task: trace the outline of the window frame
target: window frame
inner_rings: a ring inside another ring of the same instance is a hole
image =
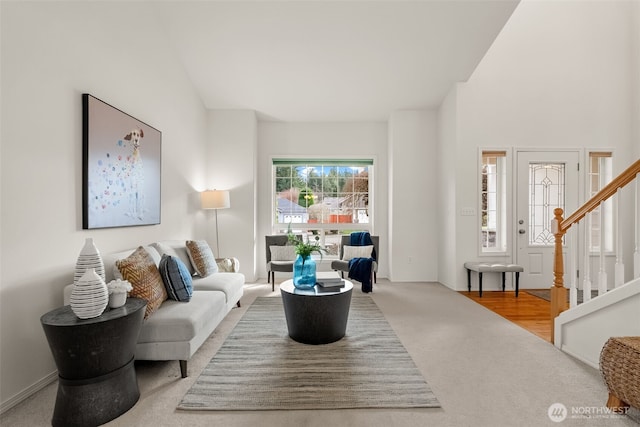
[[[507,148],[496,148],[484,147],[478,149],[478,158],[477,163],[478,167],[477,176],[478,181],[477,192],[478,199],[477,204],[477,210],[478,212],[476,225],[478,228],[477,236],[478,240],[477,245],[478,256],[485,257],[509,256],[511,249],[511,241],[512,235],[511,231],[512,205],[512,182],[513,178],[512,169],[512,160],[511,149]],[[484,228],[483,223],[483,195],[484,191],[483,186],[483,176],[484,160],[485,156],[494,154],[496,156],[505,159],[501,162],[503,171],[497,170],[495,175],[498,179],[495,185],[501,189],[501,195],[495,199],[499,206],[496,211],[500,212],[499,217],[495,219],[498,223],[495,229],[500,229],[502,235],[500,239],[502,243],[502,247],[493,249],[484,246],[483,241]]]
[[[271,212],[270,226],[272,234],[285,234],[290,227],[296,234],[303,234],[306,238],[317,234],[320,238],[320,245],[324,247],[329,231],[337,230],[337,236],[346,231],[367,231],[374,235],[375,211],[375,171],[377,162],[374,156],[351,157],[345,156],[333,157],[321,156],[272,156],[270,160],[271,170],[271,192],[270,196]],[[297,222],[278,223],[278,199],[276,167],[287,162],[306,164],[306,165],[347,166],[367,165],[368,175],[368,222],[364,223],[356,222],[342,223],[316,222],[318,223]],[[321,258],[325,260],[337,259],[339,254],[326,254]],[[314,258],[321,259],[319,255],[312,254]]]
[[[585,154],[586,160],[585,177],[585,200],[589,200],[614,178],[614,151],[607,149],[588,149]],[[614,201],[610,197],[605,203],[605,233],[604,238],[606,242],[605,247],[603,252],[605,256],[611,256],[616,253],[617,243],[617,236],[615,232],[617,219],[613,205]],[[601,163],[597,174],[592,172],[592,158],[610,158],[609,173],[608,181],[600,172],[601,168]],[[591,227],[590,234],[600,229],[600,221],[593,221],[594,213],[599,215],[600,205],[590,213],[590,223]],[[598,256],[601,252],[600,246],[594,246],[591,238],[589,238],[588,247],[590,256]],[[592,190],[592,176],[598,175],[598,189]]]

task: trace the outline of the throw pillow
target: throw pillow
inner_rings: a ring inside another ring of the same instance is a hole
[[[295,246],[287,245],[289,246],[279,246],[275,245],[270,247],[271,261],[291,261],[295,260],[296,256],[295,250]]]
[[[197,274],[202,277],[205,277],[218,272],[218,267],[212,251],[207,242],[203,240],[193,241],[190,240],[186,242],[187,251],[192,264]]]
[[[373,245],[363,246],[355,246],[343,245],[343,255],[342,260],[347,261],[351,260],[353,258],[370,258],[373,250]]]
[[[166,289],[169,298],[178,301],[188,302],[191,299],[193,291],[192,278],[185,264],[177,257],[164,254],[162,257],[158,268]]]
[[[182,242],[179,245],[177,240],[175,245],[168,242],[160,242],[152,243],[151,246],[155,248],[160,255],[164,255],[164,254],[179,258],[187,268],[191,276],[195,273],[195,271],[191,263],[187,250],[185,246]]]
[[[167,294],[161,277],[157,267],[152,258],[144,248],[141,246],[126,258],[116,261],[116,265],[121,273],[123,280],[129,281],[134,289],[128,295],[146,300],[147,304],[144,319],[148,318],[152,313],[156,311],[167,298]]]

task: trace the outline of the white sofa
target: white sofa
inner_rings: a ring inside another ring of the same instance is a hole
[[[187,362],[234,306],[240,307],[240,299],[243,294],[245,278],[243,274],[237,272],[218,272],[205,277],[193,276],[193,294],[190,302],[182,302],[171,300],[164,301],[158,310],[144,320],[135,350],[135,358],[139,360],[178,360],[180,363],[181,377],[187,377]],[[170,248],[168,254],[180,257],[192,274],[194,273],[186,248],[185,241],[172,240],[153,243],[144,247],[158,265],[164,248]],[[107,283],[114,279],[115,261],[128,257],[135,249],[102,255]],[[64,292],[64,303],[68,305],[73,285],[68,285]],[[236,271],[238,262],[233,260]]]

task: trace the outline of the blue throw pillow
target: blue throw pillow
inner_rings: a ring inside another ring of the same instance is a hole
[[[186,302],[190,300],[193,292],[192,278],[186,266],[179,258],[164,254],[161,259],[158,268],[166,289],[169,298],[174,300]]]

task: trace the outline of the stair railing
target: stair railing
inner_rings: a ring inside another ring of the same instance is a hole
[[[568,308],[567,299],[567,290],[564,286],[563,238],[572,225],[576,224],[588,214],[600,206],[615,194],[619,194],[619,190],[636,179],[636,188],[635,217],[639,219],[640,207],[640,158],[603,188],[567,218],[563,219],[563,209],[559,208],[554,209],[554,218],[552,222],[552,229],[555,239],[554,270],[554,283],[550,290],[551,304],[551,341],[554,342],[554,319],[562,312]],[[636,223],[635,228],[634,277],[640,276],[640,227]],[[618,261],[622,254],[617,254],[616,270],[623,270]],[[589,254],[589,248],[587,248],[585,259],[588,266]],[[590,297],[590,289],[586,289],[589,291],[589,296],[585,295],[586,300]],[[623,279],[616,278],[616,283]],[[591,231],[587,228],[586,234]],[[622,250],[619,243],[618,249]],[[622,239],[619,234],[618,240]],[[587,291],[583,289],[583,293]]]

